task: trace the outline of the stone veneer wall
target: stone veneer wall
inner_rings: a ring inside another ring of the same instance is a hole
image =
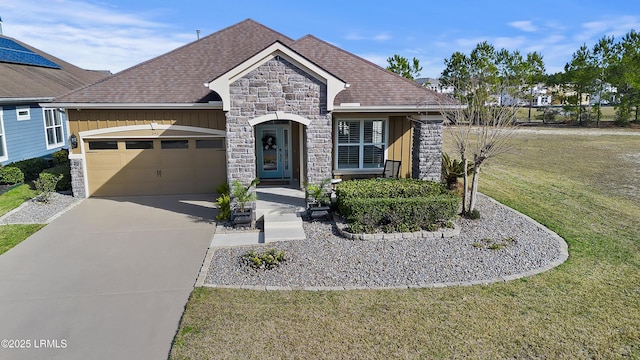
[[[84,178],[84,163],[82,159],[70,159],[71,176],[72,186],[72,192],[74,197],[82,198],[86,198],[86,192]]]
[[[412,177],[417,179],[437,181],[441,181],[442,151],[442,147],[443,125],[442,120],[422,120],[414,122],[414,132],[412,156],[413,157],[412,170]]]
[[[332,138],[331,133],[331,116],[326,110],[327,94],[326,85],[306,73],[282,57],[277,57],[268,61],[238,80],[230,84],[230,108],[226,115],[227,153],[227,174],[230,185],[235,179],[247,185],[256,175],[255,130],[247,121],[258,117],[280,111],[301,116],[312,121],[305,127],[306,152],[305,156],[306,166],[306,179],[299,180],[315,183],[331,175]]]

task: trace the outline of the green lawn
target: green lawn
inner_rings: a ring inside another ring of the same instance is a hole
[[[31,235],[40,229],[45,225],[39,224],[29,224],[25,225],[0,225],[0,255],[6,252]],[[25,201],[30,199],[38,193],[31,189],[29,185],[24,184],[10,190],[0,196],[0,216],[1,216],[17,207]]]
[[[615,118],[615,108],[612,106],[601,106],[601,121],[613,121]],[[531,109],[531,122],[542,122],[541,117],[543,114],[543,109],[536,107]],[[520,107],[517,111],[517,120],[522,121],[528,120],[529,116],[529,108],[525,107]],[[555,121],[559,121],[563,120],[558,115]],[[562,107],[556,107],[555,109],[562,111]]]
[[[327,292],[262,292],[243,290],[198,288],[192,293],[171,352],[171,359],[236,358],[346,358],[350,359],[425,358],[534,358],[561,359],[592,358],[600,359],[640,358],[640,161],[640,136],[600,136],[536,135],[526,134],[514,138],[515,150],[488,164],[481,176],[481,191],[529,215],[558,233],[569,242],[570,259],[558,268],[536,276],[515,281],[482,286],[408,290]]]

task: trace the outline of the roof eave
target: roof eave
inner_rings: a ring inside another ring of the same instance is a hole
[[[36,97],[30,98],[26,97],[22,97],[20,98],[0,98],[0,104],[24,103],[31,103],[50,102],[55,98],[51,97]],[[50,103],[46,105],[50,106]]]
[[[379,106],[366,106],[346,105],[334,106],[333,112],[348,113],[389,113],[416,112],[449,110],[458,108],[462,105],[442,105],[435,104],[431,105],[405,105]]]
[[[222,102],[218,101],[205,103],[78,103],[58,102],[48,103],[47,106],[52,107],[56,107],[72,109],[222,109]]]

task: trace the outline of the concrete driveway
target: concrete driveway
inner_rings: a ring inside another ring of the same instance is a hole
[[[3,342],[0,348],[0,359],[166,359],[183,310],[196,279],[215,229],[210,221],[213,216],[213,196],[195,196],[191,195],[100,199],[87,199],[8,252],[0,256],[0,338]],[[9,345],[24,347],[20,349],[5,348]]]

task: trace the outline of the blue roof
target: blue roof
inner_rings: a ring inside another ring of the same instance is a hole
[[[62,67],[55,63],[32,51],[10,39],[0,37],[0,62],[20,64],[50,68],[61,69]]]

